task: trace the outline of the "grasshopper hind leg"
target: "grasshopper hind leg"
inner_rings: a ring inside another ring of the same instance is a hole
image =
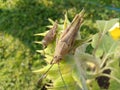
[[[67,86],[63,77],[61,72],[59,62],[58,63],[58,70],[60,74],[62,80],[65,86],[65,90],[68,90]]]

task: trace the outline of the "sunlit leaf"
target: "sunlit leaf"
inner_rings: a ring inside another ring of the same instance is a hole
[[[70,26],[70,21],[68,20],[67,13],[65,15],[64,25],[63,30],[65,30],[68,26],[69,24]]]
[[[97,81],[95,80],[91,80],[93,81],[89,82],[88,86],[89,84],[89,90],[101,90],[99,86],[98,85]]]
[[[119,74],[120,70],[120,64],[119,66],[120,62],[120,58],[118,57],[114,59],[113,58],[114,62],[109,65],[114,68],[116,69],[111,71],[111,75],[116,78],[120,81],[120,72]],[[111,78],[110,81],[110,85],[109,90],[119,90],[120,86],[120,83],[116,81],[116,80]]]
[[[33,35],[35,36],[44,36],[49,32],[47,31],[43,33],[39,33]]]
[[[115,23],[119,21],[119,19],[115,18],[117,19],[112,19],[107,21],[105,20],[98,20],[96,21],[97,25],[99,31],[103,33],[103,32],[106,33]]]
[[[71,73],[66,73],[68,74],[63,75],[63,80],[64,78],[65,84],[62,80],[61,77],[60,77],[54,81],[53,88],[53,90],[63,90],[66,88],[69,90],[81,90],[79,89],[78,88],[78,87],[76,83],[72,77]],[[55,88],[56,89],[54,89],[54,88]]]
[[[99,34],[95,34],[92,41],[92,44],[91,44],[93,48],[96,48],[97,47],[96,53],[96,57],[97,55],[99,57],[103,55],[103,51],[104,52],[108,54],[110,54],[112,51],[112,54],[115,50],[117,45],[118,45],[116,41],[112,39],[109,35],[104,35],[100,41],[99,40]],[[97,45],[98,45],[99,46],[97,46]]]
[[[50,23],[51,22],[53,24],[56,22],[54,21],[50,18],[48,19]]]

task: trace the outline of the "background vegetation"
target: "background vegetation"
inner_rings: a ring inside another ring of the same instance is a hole
[[[97,21],[95,20],[104,19],[119,18],[120,13],[120,9],[118,9],[120,5],[119,0],[114,0],[116,1],[110,0],[59,0],[0,0],[0,90],[34,90],[36,87],[36,82],[40,76],[33,73],[31,71],[36,69],[41,68],[44,63],[44,62],[41,55],[37,54],[35,50],[39,48],[40,50],[41,48],[42,47],[33,43],[35,40],[39,40],[43,39],[40,37],[36,37],[32,36],[36,33],[39,33],[44,31],[48,28],[45,27],[51,23],[48,22],[48,18],[61,21],[61,18],[64,18],[64,14],[65,14],[67,10],[70,21],[73,18],[76,13],[80,12],[82,8],[85,8],[86,12],[86,16],[85,23],[82,30],[82,37],[91,33],[93,33],[97,32],[96,27],[94,24]]]

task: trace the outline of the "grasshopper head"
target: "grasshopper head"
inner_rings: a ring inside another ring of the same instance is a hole
[[[48,44],[47,43],[45,40],[42,40],[43,47],[46,48]]]
[[[49,63],[51,64],[55,64],[60,62],[61,59],[62,61],[62,56],[54,56],[53,60]]]

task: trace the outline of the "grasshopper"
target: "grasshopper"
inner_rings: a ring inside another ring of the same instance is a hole
[[[56,44],[55,51],[53,59],[50,63],[51,65],[48,69],[41,77],[38,82],[40,83],[42,80],[42,79],[46,77],[47,72],[51,69],[53,65],[57,63],[59,67],[59,63],[64,57],[64,56],[68,54],[71,50],[74,45],[76,36],[77,36],[77,31],[78,33],[79,28],[81,25],[83,21],[84,12],[86,11],[82,10],[81,13],[77,14],[71,23],[61,35],[57,43]],[[63,80],[61,72],[59,71],[61,75],[61,77],[64,83],[65,84],[64,80]],[[67,90],[67,88],[65,89]]]
[[[63,59],[64,56],[70,52],[72,47],[73,47],[75,41],[76,35],[77,37],[77,33],[79,29],[79,28],[83,21],[84,11],[84,9],[81,13],[76,15],[72,22],[62,34],[60,37],[59,41],[58,41],[56,46],[53,61],[52,59],[51,64],[59,63],[59,61]]]
[[[42,41],[43,47],[46,48],[50,42],[51,43],[53,41],[56,35],[56,33],[58,26],[57,21],[56,21],[53,26],[45,36]]]

